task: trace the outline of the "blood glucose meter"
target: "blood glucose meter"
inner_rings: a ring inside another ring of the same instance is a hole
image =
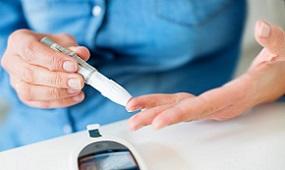
[[[110,137],[102,136],[99,130],[99,125],[91,125],[87,127],[89,137],[92,139],[91,142],[85,144],[75,149],[76,161],[73,156],[71,160],[72,161],[72,165],[71,169],[76,170],[145,170],[147,169],[141,158],[133,146],[129,143],[119,138]]]

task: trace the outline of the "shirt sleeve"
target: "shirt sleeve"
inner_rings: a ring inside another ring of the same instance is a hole
[[[0,58],[2,58],[4,52],[7,45],[7,40],[10,34],[14,31],[21,28],[27,28],[27,26],[22,7],[20,0],[1,0],[0,3],[0,19],[1,17],[0,26]],[[0,65],[0,87],[3,87],[3,85],[7,84],[7,81],[4,81],[8,78],[2,67]]]

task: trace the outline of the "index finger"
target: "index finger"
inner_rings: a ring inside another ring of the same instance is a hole
[[[129,111],[133,111],[137,110],[150,108],[162,105],[169,104],[174,104],[178,102],[184,98],[191,97],[195,97],[192,95],[193,94],[180,92],[181,93],[169,94],[153,94],[145,95],[133,98],[128,102],[127,106],[127,110]]]
[[[197,120],[205,117],[225,108],[234,104],[238,101],[243,99],[247,97],[246,89],[250,86],[249,82],[245,76],[244,76],[229,83],[222,87],[212,90],[206,92],[195,98],[188,98],[183,100],[179,103],[173,107],[165,111],[156,117],[153,121],[153,125],[158,129],[172,124],[184,121]]]
[[[66,71],[68,70],[64,70],[63,66],[66,62],[73,67],[73,71],[69,72],[73,72],[77,71],[78,67],[76,60],[59,52],[56,52],[40,42],[40,40],[43,36],[39,34],[36,35],[27,33],[25,34],[21,33],[14,33],[19,35],[18,36],[16,35],[12,36],[12,40],[9,41],[9,46],[12,46],[13,50],[17,52],[20,57],[26,62],[30,64],[43,67],[48,69],[51,71]]]

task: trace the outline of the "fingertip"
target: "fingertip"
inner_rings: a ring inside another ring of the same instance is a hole
[[[83,77],[83,76],[80,75],[81,79],[81,89],[79,90],[82,90],[83,89],[85,85],[85,81]]]
[[[129,112],[132,112],[137,111],[142,109],[142,108],[139,104],[136,98],[131,98],[130,101],[129,100],[126,106],[126,110]]]
[[[167,126],[164,121],[159,118],[155,118],[153,122],[152,121],[152,125],[156,131],[157,130],[164,128],[166,126]]]
[[[132,131],[134,131],[134,127],[132,119],[132,117],[128,120],[127,125],[128,123],[128,128]]]
[[[255,38],[259,44],[265,48],[266,48],[272,53],[278,55],[284,55],[285,53],[284,47],[285,45],[285,33],[282,28],[268,23],[269,22],[263,21],[257,21],[255,31]]]
[[[75,54],[78,54],[83,60],[87,61],[90,57],[90,52],[88,48],[83,46],[73,46],[69,48],[71,50],[75,52],[77,53]]]
[[[271,32],[271,24],[263,20],[261,20],[257,22],[257,26],[256,29],[258,30],[256,30],[259,36],[265,38],[269,37]]]
[[[62,67],[64,71],[72,73],[77,71],[78,69],[78,63],[77,65],[76,61],[70,60],[66,60],[68,61],[64,61],[62,65]]]
[[[76,90],[82,90],[83,89],[85,85],[85,81],[83,76],[77,73],[76,73],[78,77],[79,81],[79,89]]]
[[[85,84],[83,77],[77,74],[73,74],[75,75],[70,75],[67,80],[66,84],[67,88],[70,88],[76,90],[82,90],[84,86],[84,82]]]
[[[132,117],[128,120],[128,126],[131,131],[135,131],[139,129],[139,128],[138,124],[134,121],[134,116]]]
[[[85,96],[83,92],[82,92],[78,95],[71,98],[76,102],[80,102],[84,100]]]
[[[271,34],[272,30],[271,25],[267,22],[263,20],[260,20],[256,22],[255,29],[255,38],[258,43],[263,46],[264,46],[266,42],[269,38]]]
[[[132,106],[132,99],[134,98],[131,98],[127,103],[125,107],[128,112],[132,112],[133,111]]]
[[[90,57],[91,53],[90,55],[90,52],[88,48],[83,46],[79,46],[77,50],[77,52],[82,58],[83,56],[83,58],[86,62]]]

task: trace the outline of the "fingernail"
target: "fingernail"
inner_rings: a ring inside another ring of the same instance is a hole
[[[133,109],[128,107],[127,105],[126,110],[129,112],[133,112]]]
[[[80,95],[73,97],[73,100],[77,102],[82,101],[84,97],[82,96],[84,95]]]
[[[126,105],[125,108],[128,112],[132,112],[132,110],[130,106],[130,102],[132,99],[133,98],[129,99],[129,100]]]
[[[76,94],[80,92],[80,90],[72,89],[67,89],[67,92],[70,94]]]
[[[126,110],[129,112],[134,112],[140,110],[142,110],[142,108],[138,106],[133,107],[135,106],[130,107],[126,106]]]
[[[77,68],[76,64],[70,61],[65,61],[63,64],[63,69],[68,72],[75,72]]]
[[[263,21],[260,22],[259,32],[259,36],[262,37],[266,38],[269,37],[271,29],[269,24]]]
[[[68,82],[68,86],[73,89],[77,89],[77,90],[81,89],[81,81],[78,79],[69,79]]]
[[[126,107],[127,112],[132,112],[132,110],[130,110],[130,109]]]

